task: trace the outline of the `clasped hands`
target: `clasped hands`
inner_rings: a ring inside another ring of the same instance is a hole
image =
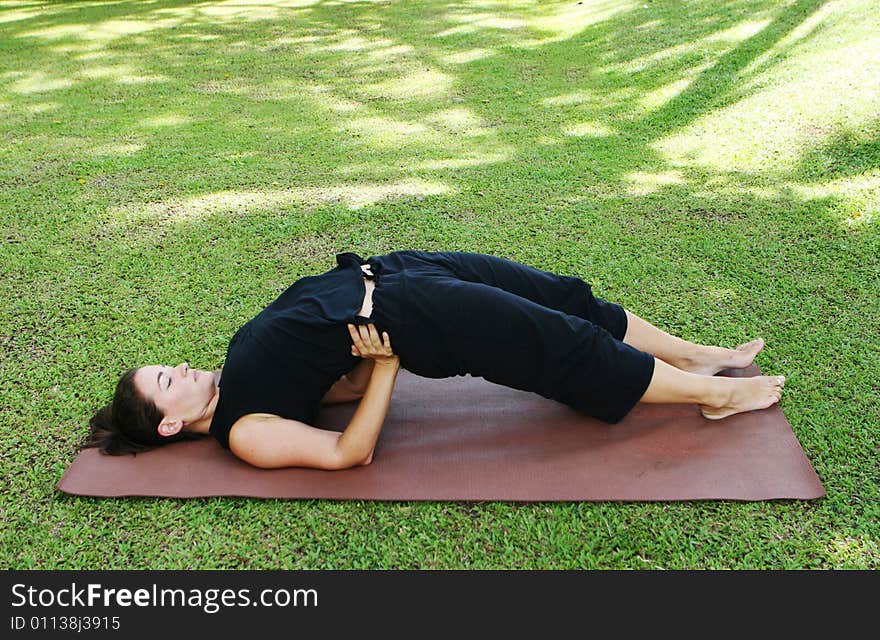
[[[393,352],[388,334],[383,331],[381,339],[373,322],[366,325],[354,325],[349,323],[347,326],[353,342],[351,354],[360,357],[373,359],[375,363],[384,365],[397,363],[400,359]]]

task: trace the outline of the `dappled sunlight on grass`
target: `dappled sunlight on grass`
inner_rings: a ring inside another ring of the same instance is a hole
[[[39,114],[63,108],[63,104],[56,102],[48,102],[44,103],[40,103],[29,105],[26,108],[27,112],[33,114]]]
[[[206,19],[216,23],[225,23],[235,21],[260,21],[278,19],[288,16],[290,10],[305,9],[314,5],[321,4],[323,0],[222,0],[218,2],[202,2],[189,6],[160,8],[154,12],[158,15],[166,15],[186,18],[191,20]]]
[[[640,99],[639,104],[644,110],[649,111],[659,108],[686,90],[696,75],[704,70],[708,65],[692,68],[690,73],[685,77],[676,80],[647,93]]]
[[[540,104],[546,108],[569,107],[580,106],[582,111],[586,111],[599,115],[604,115],[613,110],[618,109],[620,105],[629,103],[642,94],[633,88],[609,89],[581,90],[554,96],[549,96],[541,99]]]
[[[615,131],[610,127],[600,122],[581,122],[576,124],[564,125],[560,129],[565,135],[579,137],[589,136],[590,137],[602,137],[614,135]]]
[[[341,114],[349,114],[366,108],[363,103],[341,97],[333,93],[333,88],[325,85],[313,85],[307,90],[315,100],[318,103],[326,109]]]
[[[200,93],[225,93],[244,97],[254,101],[273,101],[290,99],[299,95],[302,91],[301,85],[284,79],[272,80],[261,83],[252,81],[246,78],[234,78],[229,77],[222,79],[218,79],[200,83],[193,88]]]
[[[411,168],[418,170],[426,169],[431,170],[440,170],[457,169],[467,167],[474,167],[482,165],[490,165],[504,162],[510,158],[514,152],[513,148],[509,148],[507,152],[483,153],[477,153],[475,157],[460,157],[447,159],[429,160],[412,163]],[[468,155],[475,155],[471,151]]]
[[[48,92],[67,88],[73,85],[73,81],[67,78],[54,77],[41,71],[37,71],[30,73],[21,73],[22,78],[8,85],[8,90],[20,94],[28,94]]]
[[[426,69],[423,66],[417,69],[412,69],[408,75],[390,79],[378,83],[360,86],[356,90],[356,94],[366,99],[382,97],[386,99],[401,100],[430,99],[437,98],[445,95],[452,86],[452,76],[436,70]]]
[[[339,123],[338,130],[345,133],[356,136],[358,140],[379,149],[391,149],[403,146],[417,146],[426,145],[432,148],[434,154],[442,154],[460,146],[460,139],[490,136],[493,132],[492,128],[484,127],[480,121],[470,116],[466,119],[445,118],[441,113],[425,118],[425,122],[401,120],[378,116],[351,117],[346,121]]]
[[[646,111],[652,111],[658,109],[680,95],[690,86],[694,79],[713,67],[718,57],[733,50],[740,44],[758,33],[770,23],[769,19],[762,20],[748,20],[726,30],[710,33],[700,39],[671,46],[657,51],[651,54],[612,64],[606,66],[606,70],[627,73],[643,73],[648,75],[667,70],[673,71],[674,77],[667,83],[648,91],[634,104]]]
[[[195,119],[185,115],[172,113],[153,116],[141,119],[138,124],[145,127],[155,128],[179,126],[195,121]]]
[[[830,136],[842,130],[854,132],[848,143],[852,149],[860,136],[866,142],[876,135],[870,128],[880,99],[880,15],[855,26],[864,34],[843,45],[840,25],[848,23],[839,3],[832,3],[821,8],[743,69],[743,81],[736,91],[743,96],[729,105],[708,112],[687,125],[650,144],[666,163],[694,167],[729,175],[745,172],[762,176],[778,185],[758,187],[747,185],[736,187],[757,194],[769,192],[795,194],[806,199],[836,198],[842,211],[861,211],[861,216],[842,215],[841,222],[849,226],[871,224],[878,194],[875,180],[872,175],[805,184],[790,183],[792,175],[811,168],[802,166],[804,157],[811,156],[819,163],[824,158],[811,152]],[[812,38],[809,51],[799,56],[791,56],[792,41],[802,43],[809,33]],[[773,63],[775,83],[767,85],[764,75],[755,75],[759,66],[766,75],[770,59]]]
[[[490,129],[486,127],[486,122],[474,114],[471,110],[461,107],[457,107],[435,112],[427,116],[426,121],[436,124],[451,132],[466,135],[483,135],[490,133]]]
[[[417,179],[410,179],[388,184],[359,184],[275,190],[270,189],[253,191],[229,190],[144,204],[134,203],[111,208],[109,214],[114,221],[125,226],[145,224],[165,224],[222,214],[230,214],[238,216],[260,211],[308,207],[323,203],[339,203],[351,209],[359,209],[387,199],[406,196],[422,196],[448,194],[453,190],[441,183]]]
[[[513,48],[534,49],[571,38],[590,26],[601,22],[638,5],[637,0],[594,0],[585,2],[543,3],[521,2],[517,3],[501,2],[477,2],[460,5],[441,15],[445,21],[454,25],[433,34],[436,39],[480,33],[488,29],[514,32],[522,36],[507,43]],[[541,32],[540,37],[533,37],[529,31]],[[519,13],[520,8],[528,10],[525,14]]]
[[[588,103],[592,103],[598,99],[598,96],[591,92],[582,90],[566,94],[543,98],[540,103],[546,106],[567,106]]]
[[[346,119],[340,121],[338,125],[339,130],[355,136],[361,141],[379,148],[392,148],[402,145],[428,144],[439,152],[445,147],[458,147],[456,140],[461,137],[488,136],[494,132],[483,119],[476,116],[471,109],[454,107],[428,113],[419,121],[409,121],[376,115],[369,115],[373,112],[367,104],[341,97],[326,85],[316,85],[309,88],[306,94],[310,99],[329,111],[345,115]],[[387,86],[380,94],[387,96],[390,92]],[[407,95],[402,92],[397,96],[403,100]],[[365,93],[369,95],[370,91],[364,90],[358,94]]]
[[[516,46],[531,48],[571,38],[581,32],[589,26],[597,24],[610,18],[622,12],[628,11],[639,5],[636,0],[589,0],[581,3],[567,2],[557,7],[547,6],[548,15],[528,18],[528,26],[553,34],[547,37],[528,40]]]
[[[551,136],[541,135],[536,138],[535,141],[538,145],[557,145],[562,143],[564,141],[560,138]]]
[[[385,55],[377,58],[381,60],[387,59],[389,54],[397,54],[410,53],[415,50],[411,47],[396,47],[396,51],[392,50],[393,41],[385,38],[369,39],[358,36],[353,37],[347,37],[339,42],[319,47],[312,47],[312,51],[341,52],[360,52],[367,51],[371,49],[380,49],[384,48]]]
[[[119,39],[156,30],[166,29],[180,25],[184,20],[150,18],[146,20],[109,20],[97,23],[89,23],[58,25],[46,28],[23,32],[17,37],[49,40],[58,40],[74,38],[106,44]]]
[[[739,303],[743,296],[741,292],[730,288],[721,287],[709,284],[703,288],[703,292],[709,302],[726,305],[734,305]]]
[[[399,58],[415,52],[414,48],[408,45],[389,45],[391,46],[381,47],[364,53],[364,59],[370,62],[379,63],[392,63]]]
[[[478,60],[484,59],[494,55],[494,50],[482,48],[475,48],[468,50],[446,55],[441,58],[444,63],[451,64],[466,64]]]
[[[755,35],[766,27],[771,23],[771,19],[764,19],[760,20],[746,20],[734,26],[706,36],[703,40],[704,43],[715,42],[719,42],[731,44],[737,44]]]
[[[627,189],[627,193],[631,195],[642,196],[657,191],[666,185],[683,184],[686,182],[680,171],[666,171],[658,173],[633,172],[624,176],[624,180],[629,183]]]
[[[857,127],[876,115],[876,107],[880,100],[880,74],[871,70],[880,68],[880,47],[866,46],[828,52],[830,66],[816,67],[812,73],[801,75],[761,90],[731,106],[713,111],[684,128],[652,144],[653,148],[663,153],[669,158],[688,159],[704,167],[725,171],[773,165],[774,170],[793,168],[802,154],[816,143],[816,133],[832,130],[840,125]],[[839,57],[840,63],[848,59],[847,72],[834,63]],[[822,99],[807,99],[817,96]]]
[[[18,11],[9,11],[0,13],[0,24],[7,23],[19,20],[23,20],[41,15],[40,12],[27,10],[26,8]],[[0,9],[10,5],[4,4],[0,4]]]
[[[837,203],[834,208],[842,224],[853,229],[865,229],[872,225],[876,230],[877,219],[880,214],[880,167],[869,170],[864,175],[850,176],[826,182],[792,185],[791,190],[799,197],[805,200],[833,200]]]
[[[133,155],[144,149],[146,145],[142,143],[126,143],[111,143],[98,146],[92,149],[91,153],[96,156],[122,156]]]
[[[482,165],[491,165],[507,161],[514,155],[515,149],[509,146],[506,151],[502,149],[492,152],[483,152],[472,149],[463,149],[460,157],[419,161],[408,161],[405,167],[407,171],[433,170],[444,171],[469,167],[478,167]],[[367,176],[378,173],[374,163],[357,163],[344,165],[336,168],[334,173],[340,176]]]
[[[807,17],[779,41],[779,48],[790,52],[793,45],[800,42],[807,43],[809,37],[819,30],[825,28],[827,20],[835,18],[835,13],[839,16],[841,12],[845,12],[847,8],[843,0],[828,0]],[[755,59],[756,66],[762,66],[765,60],[773,57],[770,51]]]
[[[141,84],[153,82],[164,82],[169,80],[168,76],[160,75],[140,75],[131,65],[123,64],[118,65],[94,66],[81,72],[80,77],[93,80],[98,79],[110,79],[125,84]]]
[[[511,7],[498,3],[477,2],[472,4],[461,4],[442,14],[442,19],[453,26],[434,34],[434,38],[447,38],[451,36],[474,33],[486,29],[510,30],[521,29],[528,25],[527,19],[519,16],[511,17],[501,15],[506,12],[510,12]],[[487,8],[496,9],[498,12],[488,12],[483,10]]]
[[[418,122],[410,122],[388,118],[375,116],[352,119],[339,125],[342,130],[347,131],[359,136],[366,141],[376,147],[397,147],[398,145],[410,143],[417,144],[422,142],[430,137],[430,129],[425,125]]]

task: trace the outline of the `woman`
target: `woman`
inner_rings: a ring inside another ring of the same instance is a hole
[[[113,402],[95,415],[85,446],[97,446],[107,453],[127,453],[209,433],[241,459],[261,468],[298,466],[337,470],[370,463],[400,366],[420,376],[439,378],[468,374],[554,399],[608,423],[617,423],[638,403],[698,403],[705,418],[720,419],[736,413],[766,408],[780,400],[785,376],[714,377],[720,369],[748,367],[764,344],[760,337],[733,350],[693,344],[663,332],[622,307],[592,295],[591,286],[579,278],[554,274],[501,258],[474,253],[405,250],[364,259],[353,253],[336,254],[337,267],[323,274],[301,278],[233,335],[221,373],[190,369],[185,362],[173,368],[156,364],[128,371],[118,383]],[[311,426],[321,404],[361,400],[347,428],[341,433]]]

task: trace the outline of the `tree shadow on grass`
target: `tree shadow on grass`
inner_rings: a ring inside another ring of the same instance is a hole
[[[880,169],[880,121],[877,121],[860,132],[849,130],[837,131],[827,138],[818,146],[802,157],[794,173],[801,176],[805,180],[830,180],[861,175],[872,169]]]
[[[207,276],[175,267],[148,280],[161,256],[176,252],[218,265],[215,280],[232,284],[223,297],[236,307],[235,323],[271,292],[326,264],[328,253],[353,248],[372,254],[405,246],[482,250],[619,284],[632,274],[602,263],[597,247],[649,275],[658,262],[643,254],[644,239],[666,229],[670,245],[659,253],[675,264],[677,238],[698,228],[717,241],[734,229],[756,238],[747,226],[792,210],[813,227],[831,220],[809,220],[797,195],[706,195],[706,187],[731,190],[749,186],[754,177],[732,172],[677,171],[650,143],[745,95],[739,85],[747,68],[817,10],[822,2],[802,0],[787,7],[751,0],[717,6],[671,3],[645,8],[621,2],[609,16],[578,29],[548,21],[562,5],[519,13],[467,3],[426,3],[391,7],[359,2],[344,8],[322,4],[278,11],[286,20],[267,22],[266,13],[205,14],[207,4],[119,3],[8,23],[2,29],[34,46],[31,68],[47,68],[59,45],[89,44],[88,30],[51,32],[51,28],[136,19],[173,21],[151,30],[108,31],[80,54],[78,63],[106,74],[98,78],[83,76],[59,94],[68,103],[93,95],[89,108],[59,106],[52,116],[82,126],[53,167],[31,167],[22,189],[50,188],[81,174],[90,191],[70,196],[85,206],[61,234],[96,252],[79,259],[111,258],[103,267],[118,274],[120,301],[131,297],[130,281],[147,288],[144,310],[158,298],[173,302],[185,287],[207,285],[204,298],[182,313],[188,322],[217,291]],[[686,87],[657,110],[639,108],[637,98],[684,79],[702,66]],[[131,67],[133,73],[167,75],[166,81],[129,84],[109,72],[101,53]],[[767,20],[762,29],[735,45],[720,37],[747,20]],[[34,125],[50,144],[36,154],[46,157],[59,137],[39,114]],[[601,134],[561,135],[562,128],[587,122],[608,128]],[[72,215],[66,206],[46,212],[48,218]],[[640,179],[660,180],[652,186],[633,184]],[[455,59],[480,48],[479,57]],[[654,177],[632,177],[650,169]]]
[[[694,61],[710,59],[717,45],[664,54],[727,30],[758,11],[768,14],[773,3],[751,1],[729,4],[721,12],[708,7],[690,12],[687,28],[680,24],[682,5],[670,2],[661,8],[638,9],[624,3],[608,19],[590,25],[573,36],[553,40],[560,33],[513,22],[497,9],[458,3],[430,3],[397,9],[361,2],[339,11],[338,7],[321,4],[280,11],[297,16],[293,33],[273,27],[267,39],[265,21],[240,13],[222,19],[218,32],[218,15],[201,13],[209,4],[151,3],[116,3],[23,20],[10,35],[36,46],[31,64],[54,59],[58,38],[72,48],[85,42],[85,65],[97,66],[98,79],[79,74],[82,92],[97,96],[96,112],[118,119],[128,113],[134,132],[155,141],[139,159],[178,157],[216,125],[213,145],[222,157],[259,150],[267,136],[279,140],[282,150],[306,154],[327,139],[326,121],[300,123],[296,113],[316,109],[336,123],[330,162],[344,171],[349,155],[370,156],[363,168],[375,175],[392,175],[418,157],[425,168],[439,167],[435,174],[445,179],[444,164],[475,166],[498,163],[527,153],[539,135],[558,132],[558,110],[577,117],[613,123],[611,132],[626,139],[626,153],[641,160],[654,154],[645,143],[689,122],[716,105],[729,104],[738,73],[821,3],[804,0],[786,9],[757,34],[729,51],[664,107],[644,117],[633,117],[632,100],[678,80]],[[572,89],[598,97],[588,105],[569,103],[568,110],[547,105],[563,79],[574,78]],[[197,74],[193,74],[192,37],[217,37]],[[664,53],[662,63],[650,64],[638,73],[620,75],[605,68]],[[478,44],[491,53],[487,58],[451,67],[448,56]],[[600,158],[621,149],[602,149],[605,140],[572,141],[572,152],[589,152]],[[98,17],[118,27],[89,36],[88,19]],[[273,77],[248,78],[248,69],[268,63]],[[387,52],[401,49],[413,58],[400,65]],[[127,66],[143,74],[132,91]],[[306,161],[296,168],[307,182],[310,168]],[[207,104],[210,120],[191,115]],[[279,123],[278,112],[292,109],[293,118]],[[345,181],[365,173],[353,164]],[[150,32],[150,17],[163,20],[162,26]],[[190,76],[177,81],[176,69],[190,69]],[[436,37],[463,24],[469,30]],[[412,21],[412,11],[424,11],[424,20]],[[73,20],[81,31],[64,31]],[[509,95],[515,86],[523,95],[522,99]],[[159,73],[159,82],[152,83],[150,73]],[[51,117],[65,119],[63,109]],[[472,153],[478,143],[483,155]],[[163,102],[179,109],[162,109]],[[220,135],[221,128],[236,135]]]

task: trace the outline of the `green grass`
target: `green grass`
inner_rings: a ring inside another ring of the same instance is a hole
[[[290,1],[48,3],[0,0],[0,436],[2,442],[0,563],[5,568],[879,568],[880,556],[878,439],[880,204],[880,16],[875,1],[665,0],[340,2]],[[369,255],[404,249],[483,251],[585,279],[599,296],[619,303],[664,329],[694,342],[731,346],[761,335],[768,343],[757,362],[763,372],[788,376],[782,409],[829,494],[820,501],[649,503],[462,503],[127,499],[105,500],[68,496],[54,490],[95,408],[108,401],[118,375],[130,365],[187,361],[202,369],[220,367],[230,335],[296,278],[331,269],[334,252],[350,250]]]

